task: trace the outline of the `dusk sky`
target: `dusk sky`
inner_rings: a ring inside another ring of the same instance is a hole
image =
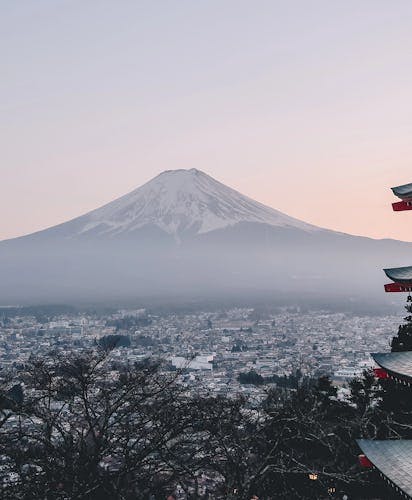
[[[390,187],[412,182],[412,0],[303,0],[297,1],[189,0],[149,1],[59,0],[0,1],[1,61],[0,96],[1,198],[0,239],[22,235],[78,216],[136,188],[163,170],[195,167],[251,197],[295,217],[317,225],[354,234],[412,240],[410,212],[392,213]]]

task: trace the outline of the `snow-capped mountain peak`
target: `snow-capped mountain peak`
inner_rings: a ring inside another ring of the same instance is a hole
[[[313,231],[319,228],[293,218],[249,198],[217,181],[203,172],[196,169],[182,170],[166,170],[142,186],[120,198],[79,218],[80,226],[79,234],[90,233],[104,233],[111,236],[127,232],[131,232],[152,224],[165,232],[178,237],[183,234],[200,234],[227,227],[243,222],[254,222],[267,224],[277,227],[292,227],[308,231]]]

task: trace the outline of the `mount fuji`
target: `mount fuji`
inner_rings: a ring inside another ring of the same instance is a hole
[[[147,183],[128,194],[78,218],[47,230],[48,235],[57,232],[62,236],[73,238],[97,236],[112,239],[130,236],[150,227],[174,237],[176,241],[197,235],[234,226],[243,222],[265,224],[273,227],[294,228],[306,231],[318,231],[317,227],[297,220],[251,199],[217,181],[208,175],[196,169],[184,170],[165,171]]]
[[[296,219],[251,199],[217,181],[198,169],[165,171],[147,183],[124,196],[75,219],[29,235],[0,242],[0,301],[15,302],[127,300],[153,296],[210,297],[264,293],[295,293],[324,296],[352,296],[370,289],[380,290],[382,267],[411,264],[407,257],[412,254],[412,244],[390,240],[375,240],[327,230]]]

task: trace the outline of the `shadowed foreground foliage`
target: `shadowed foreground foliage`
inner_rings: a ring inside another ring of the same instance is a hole
[[[390,498],[390,493],[383,490],[373,473],[361,470],[357,464],[355,439],[359,437],[399,437],[409,433],[410,409],[405,407],[402,419],[396,423],[391,415],[391,402],[381,397],[383,393],[370,373],[351,382],[352,401],[338,402],[335,389],[327,378],[297,381],[296,388],[269,389],[262,403],[254,403],[243,397],[231,398],[190,394],[179,381],[180,372],[164,373],[160,363],[149,361],[120,370],[114,370],[107,351],[96,351],[63,359],[32,359],[20,375],[20,382],[24,387],[24,399],[19,389],[7,390],[5,385],[0,404],[1,475],[6,476],[2,492],[3,499],[163,499],[172,492],[183,498],[197,499],[206,498],[249,499],[256,494],[260,499],[341,498],[345,492],[352,498]],[[316,480],[311,480],[308,474],[316,474]]]

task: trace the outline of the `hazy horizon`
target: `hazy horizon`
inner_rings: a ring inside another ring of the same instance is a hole
[[[19,234],[15,236],[11,236],[4,238],[0,238],[0,242],[8,240],[25,236],[53,228],[55,226],[69,222],[79,217],[84,215],[89,212],[101,208],[125,195],[129,194],[137,188],[141,187],[147,183],[145,182],[141,186],[137,186],[132,190],[126,193],[124,193],[118,197],[114,199],[108,200],[100,205],[92,208],[87,212],[80,213],[68,219],[63,220],[59,221],[55,224],[49,226],[41,227],[27,233]],[[392,238],[385,236],[370,236],[361,234],[357,234],[338,230],[332,227],[317,226],[322,228],[338,232],[341,232],[358,236],[364,236],[369,237],[375,239],[396,239],[400,241],[410,242],[412,240],[404,240],[397,238]],[[167,171],[162,171],[147,181],[148,182],[152,180],[162,173],[164,173]],[[305,219],[297,219],[306,222],[311,222]],[[285,214],[289,216],[292,214],[280,211]],[[259,200],[254,200],[261,203],[263,203]],[[275,207],[271,207],[277,210],[279,210]],[[186,170],[184,169],[175,169],[178,170]],[[208,172],[203,172],[208,175]],[[250,195],[249,198],[253,199]]]

